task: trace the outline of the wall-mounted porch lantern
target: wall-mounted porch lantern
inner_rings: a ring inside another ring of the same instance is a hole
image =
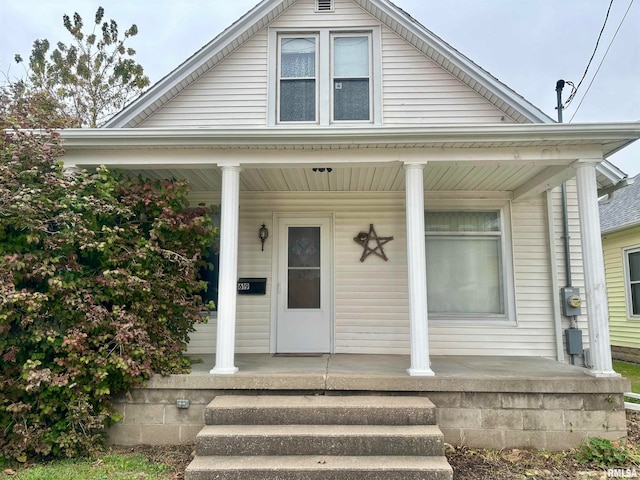
[[[259,230],[259,237],[261,241],[262,245],[262,251],[264,251],[264,243],[267,238],[268,238],[269,232],[264,223],[263,223],[260,229]]]

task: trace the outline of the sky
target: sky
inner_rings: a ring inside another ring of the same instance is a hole
[[[557,118],[555,85],[558,79],[579,82],[593,52],[611,0],[394,0],[396,4],[449,44],[553,118]],[[122,32],[135,22],[140,32],[128,45],[137,50],[136,59],[144,68],[152,83],[157,82],[253,7],[257,0],[0,0],[0,78],[24,76],[23,66],[14,64],[13,57],[18,53],[27,59],[34,39],[46,38],[53,44],[59,41],[68,43],[71,37],[62,25],[62,15],[77,12],[83,17],[86,26],[91,25],[98,6],[104,6],[106,19],[115,19]],[[564,123],[640,121],[640,0],[613,0],[609,18],[591,67],[573,102],[564,113]],[[640,175],[640,140],[608,159],[631,176]],[[570,91],[568,86],[563,93],[565,101]]]

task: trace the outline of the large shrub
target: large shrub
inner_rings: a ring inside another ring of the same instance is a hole
[[[204,209],[186,210],[186,186],[179,181],[151,182],[140,179],[124,179],[101,167],[95,172],[70,173],[58,162],[62,151],[57,136],[52,132],[33,134],[16,131],[2,134],[0,141],[0,459],[33,456],[72,456],[89,452],[102,441],[107,426],[117,419],[110,402],[111,395],[141,384],[152,375],[185,372],[189,366],[181,355],[202,307],[199,293],[203,286],[196,278],[203,254],[217,234]]]

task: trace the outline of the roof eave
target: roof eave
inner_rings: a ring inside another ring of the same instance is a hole
[[[586,141],[604,146],[630,142],[640,137],[640,122],[623,122],[619,123],[578,124],[515,124],[449,125],[401,128],[317,128],[219,129],[195,128],[130,128],[108,129],[68,129],[60,132],[67,148],[91,148],[183,146],[261,146],[294,144],[298,145],[329,144],[337,145],[372,146],[384,144],[414,144],[427,147],[429,143],[449,142],[462,144],[500,142],[555,141],[559,142]],[[626,174],[607,162],[604,174],[611,179],[626,178]],[[610,153],[605,148],[603,152],[605,157]]]

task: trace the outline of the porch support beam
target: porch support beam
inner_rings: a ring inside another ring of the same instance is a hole
[[[210,370],[210,374],[227,375],[236,373],[239,369],[234,365],[235,355],[236,306],[236,290],[238,246],[239,202],[240,166],[236,164],[220,166],[222,173],[221,204],[220,248],[219,283],[216,352],[216,363],[214,368]]]
[[[608,308],[605,273],[600,228],[596,174],[596,166],[602,159],[584,159],[576,163],[576,175],[581,239],[585,281],[585,294],[587,303],[589,334],[590,359],[589,374],[598,377],[620,376],[613,370],[612,363],[608,319]]]
[[[427,288],[424,211],[424,183],[423,179],[425,164],[405,164],[407,245],[410,328],[411,367],[407,370],[410,376],[433,376],[434,373],[430,366],[428,329]]]
[[[542,172],[518,188],[513,193],[513,200],[515,201],[528,199],[541,194],[554,188],[567,181],[575,176],[575,172],[571,167],[565,166],[550,166],[545,168]]]

